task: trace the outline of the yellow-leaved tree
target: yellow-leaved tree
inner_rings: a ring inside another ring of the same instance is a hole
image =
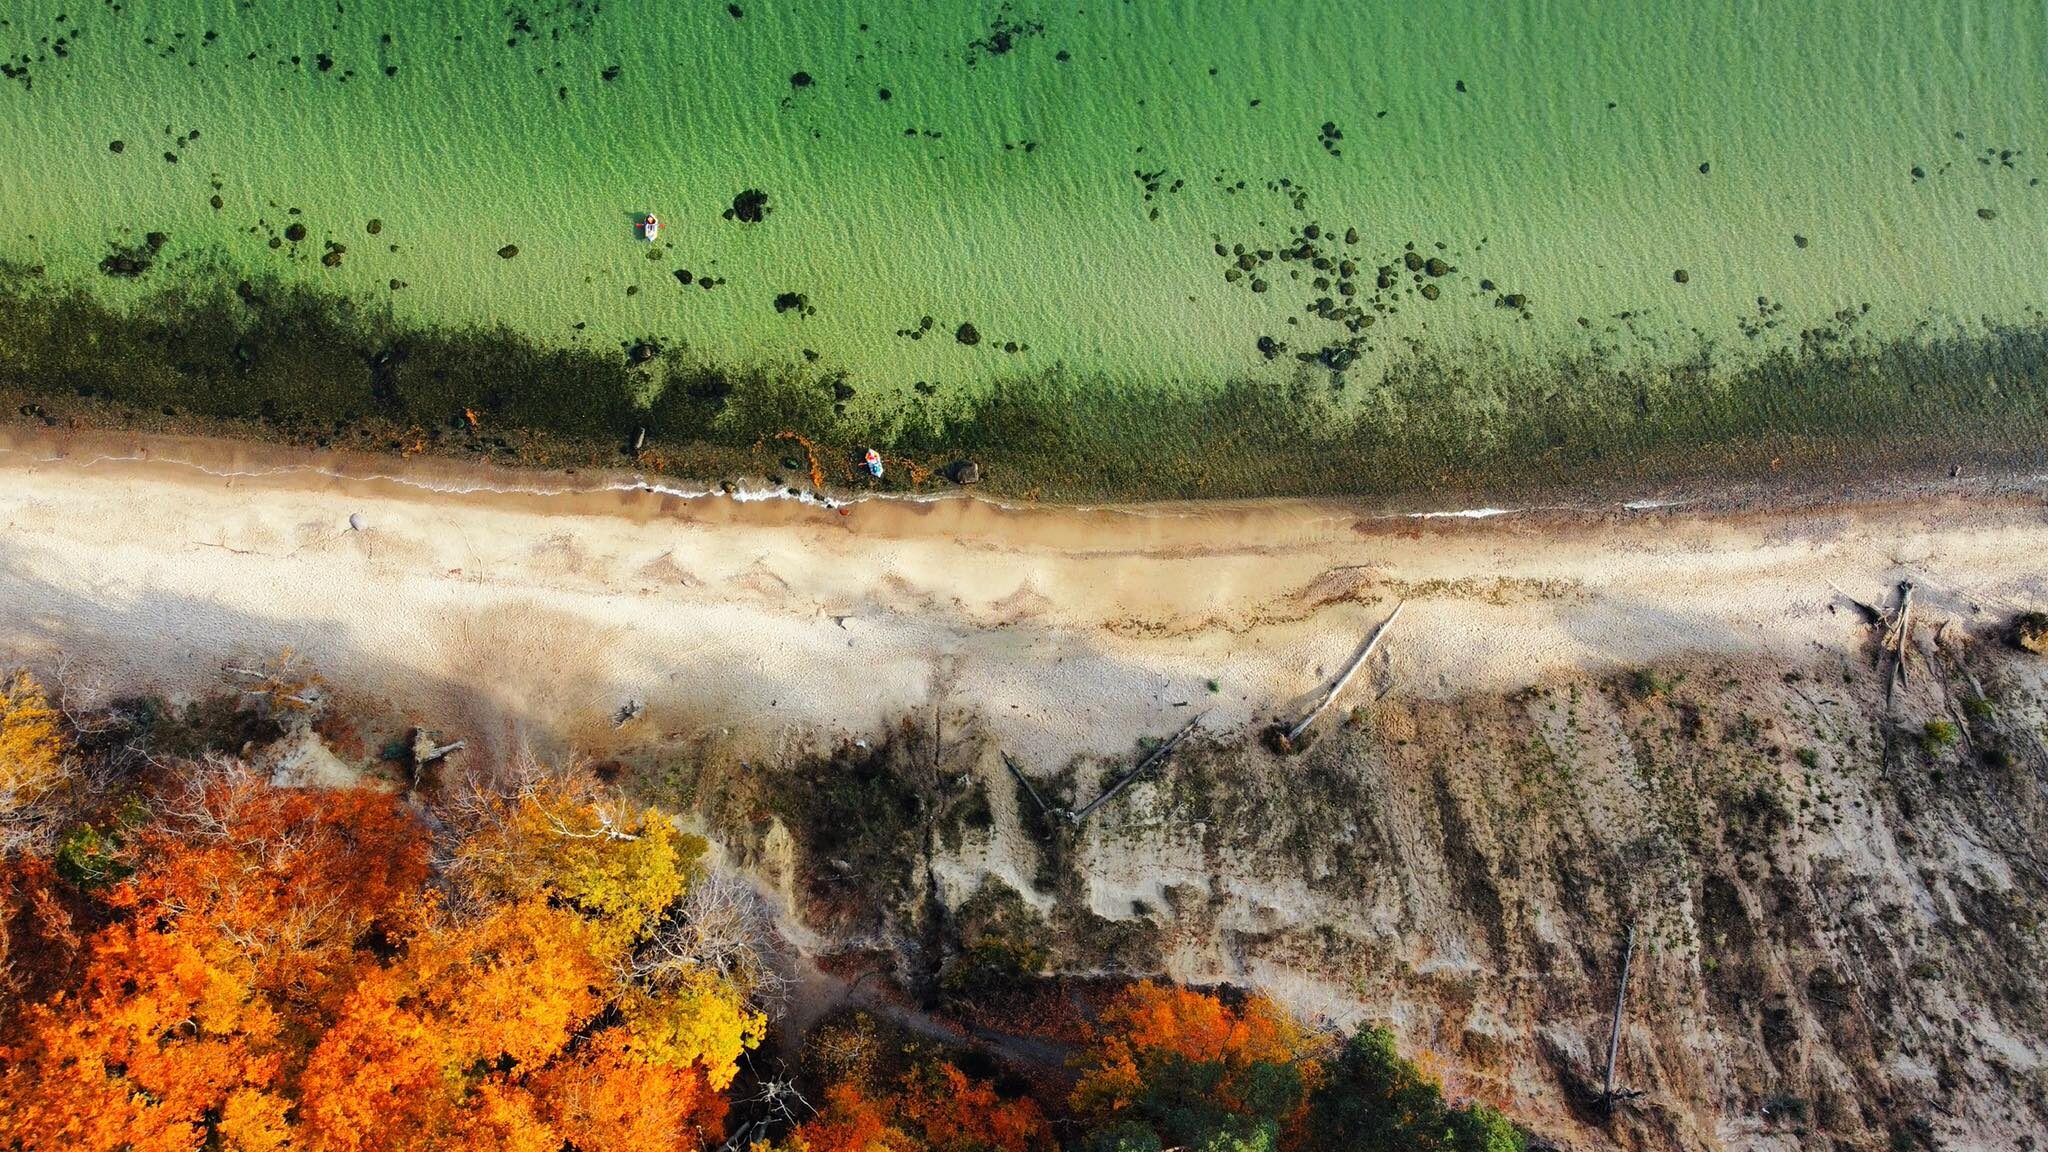
[[[66,778],[65,759],[69,744],[58,710],[52,707],[41,685],[26,672],[18,672],[0,683],[0,851],[18,849],[24,845],[11,842],[13,835],[21,835],[39,807],[60,789]]]

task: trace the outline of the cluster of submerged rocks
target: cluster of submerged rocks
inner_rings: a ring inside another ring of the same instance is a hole
[[[116,244],[98,266],[105,275],[127,278],[139,277],[151,268],[158,254],[168,242],[168,234],[158,231],[148,232],[140,244],[124,246]]]
[[[1223,280],[1263,296],[1279,284],[1305,286],[1301,315],[1287,317],[1288,325],[1299,328],[1305,316],[1341,328],[1343,335],[1320,340],[1315,348],[1293,353],[1299,361],[1316,363],[1340,373],[1373,345],[1365,334],[1381,320],[1399,313],[1404,298],[1434,302],[1443,295],[1441,284],[1460,270],[1447,259],[1448,245],[1438,241],[1430,254],[1411,241],[1396,256],[1376,258],[1361,252],[1362,237],[1357,228],[1348,226],[1340,233],[1312,221],[1291,229],[1283,240],[1266,245],[1227,244],[1214,237],[1213,253],[1224,262]],[[1500,292],[1491,280],[1480,280],[1480,294],[1491,297],[1494,305],[1528,316],[1525,294]],[[1266,359],[1275,360],[1290,351],[1288,343],[1270,335],[1260,335],[1255,346]]]

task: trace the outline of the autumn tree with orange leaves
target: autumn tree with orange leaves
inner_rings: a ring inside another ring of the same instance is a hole
[[[235,761],[218,759],[179,768],[149,792],[150,820],[123,842],[124,876],[91,895],[100,926],[84,939],[76,977],[19,1013],[0,1051],[0,1147],[36,1150],[407,1152],[492,1146],[540,1152],[701,1148],[720,1139],[738,1058],[761,1039],[765,1021],[739,990],[708,974],[644,977],[631,961],[690,884],[702,846],[653,813],[621,811],[559,779],[493,800],[487,819],[449,850],[436,882],[429,833],[417,814],[392,795],[367,789],[277,789]]]
[[[1028,1152],[1057,1146],[1044,1115],[1030,1099],[1010,1099],[999,1095],[992,1084],[970,1078],[955,1065],[943,1060],[930,1060],[916,1065],[899,1079],[878,1092],[854,1079],[830,1086],[825,1108],[814,1118],[798,1126],[778,1152]]]

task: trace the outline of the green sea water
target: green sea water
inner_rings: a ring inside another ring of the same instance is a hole
[[[13,1],[1,17],[0,256],[119,304],[204,268],[229,268],[365,297],[404,323],[504,326],[546,344],[609,350],[650,339],[712,362],[839,370],[859,411],[986,389],[1001,379],[1056,369],[1161,393],[1342,367],[1343,402],[1370,406],[1375,380],[1419,356],[1480,355],[1507,366],[1594,353],[1653,365],[1750,363],[1822,326],[1880,340],[2038,323],[2048,266],[2048,7],[2011,3],[1366,2],[1362,0],[1103,0],[1080,3],[607,0],[603,3],[355,0],[256,3]],[[149,272],[107,276],[102,259],[150,231],[168,236]],[[759,223],[727,218],[736,193],[767,193]],[[656,246],[636,239],[633,220],[652,210],[667,226]]]

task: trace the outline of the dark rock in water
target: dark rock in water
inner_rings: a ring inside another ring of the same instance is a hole
[[[934,327],[935,322],[933,317],[929,315],[922,315],[919,321],[919,328],[923,330],[929,330]]]
[[[628,285],[625,290],[625,295],[630,297],[638,294],[640,290],[639,285]]]
[[[519,250],[516,244],[507,244],[499,249],[497,253],[502,259],[511,259],[515,257],[519,254]]]
[[[1989,221],[1995,219],[1997,215],[1995,210],[1988,208],[1979,208],[1976,213],[1979,219]]]
[[[394,278],[389,280],[388,287],[390,291],[396,291],[401,289],[406,286],[404,281]]]
[[[366,232],[370,235],[377,235],[381,233],[383,226],[381,219],[377,218],[372,218],[366,224]]]
[[[1055,52],[1055,60],[1062,63],[1067,62],[1071,59],[1071,55],[1068,50],[1062,49]]]
[[[1321,238],[1321,230],[1318,224],[1312,223],[1303,228],[1302,235],[1309,240],[1315,240]]]
[[[1806,236],[1798,234],[1794,234],[1793,241],[1796,247],[1802,249],[1807,248],[1809,241]]]
[[[1347,228],[1344,237],[1344,242],[1348,245],[1354,245],[1358,243],[1359,239],[1359,233],[1355,227]]]
[[[892,93],[890,89],[886,87],[880,87],[877,92],[879,100],[884,101],[888,101],[892,99]]]
[[[1257,341],[1257,348],[1266,360],[1274,360],[1285,351],[1285,345],[1269,336],[1261,335]]]
[[[224,206],[224,199],[217,193],[210,197],[209,202],[210,206],[216,211],[221,210]]]
[[[1439,298],[1440,294],[1440,289],[1438,285],[1433,283],[1424,283],[1419,290],[1423,298],[1433,301]]]
[[[1925,179],[1925,172],[1921,167],[1916,165],[1911,168],[1910,173],[1914,179]]]
[[[973,324],[968,322],[962,322],[955,332],[957,342],[966,346],[974,346],[979,344],[981,340],[981,335]]]
[[[673,274],[680,284],[687,286],[691,284],[694,278],[692,272],[687,269],[676,269]]]
[[[1489,279],[1482,279],[1479,284],[1481,291],[1491,292],[1495,290],[1495,284]]]
[[[1526,306],[1526,295],[1519,293],[1510,293],[1499,298],[1499,305],[1512,309],[1519,310]]]
[[[628,364],[635,366],[649,362],[656,358],[660,351],[659,346],[651,341],[640,341],[631,345],[627,351]]]
[[[601,80],[605,82],[611,82],[616,80],[622,73],[622,67],[619,65],[611,65],[602,69],[600,73]]]
[[[158,251],[166,245],[169,239],[168,234],[160,231],[153,231],[146,234],[144,242],[149,251],[153,253]]]
[[[123,152],[125,148],[125,144],[123,140],[116,139],[109,142],[109,148],[112,153],[119,154]]]
[[[793,88],[800,89],[811,87],[814,81],[812,76],[806,71],[799,70],[790,76],[789,81]]]
[[[321,257],[321,263],[325,266],[331,268],[342,266],[343,261],[343,251],[331,248]]]
[[[146,247],[138,246],[129,248],[117,248],[100,262],[99,268],[105,275],[127,278],[138,277],[147,272],[153,264],[153,252]]]
[[[773,303],[775,311],[779,314],[795,310],[801,315],[807,315],[812,312],[806,295],[798,292],[782,292],[775,296]]]
[[[1468,91],[1465,82],[1462,80],[1457,80],[1454,86],[1456,91],[1460,93],[1464,93]]]
[[[842,403],[851,399],[856,395],[856,390],[843,380],[833,380],[832,385],[832,390],[835,401]]]
[[[287,226],[284,233],[285,239],[293,243],[301,242],[306,238],[307,230],[303,224],[295,222]]]
[[[1673,275],[1674,281],[1679,284],[1685,284],[1689,283],[1689,274],[1684,268],[1676,269]]]
[[[1405,253],[1403,257],[1404,266],[1410,271],[1414,272],[1423,270],[1425,263],[1420,254],[1411,250]]]
[[[1702,162],[1698,167],[1699,174],[1706,175],[1710,173],[1710,166],[1709,162]]]
[[[1452,266],[1438,257],[1429,257],[1424,264],[1424,272],[1431,277],[1441,277],[1452,271]]]
[[[747,189],[734,196],[731,206],[722,215],[727,220],[753,224],[762,222],[771,209],[768,203],[768,194],[758,189]]]
[[[163,158],[166,163],[173,164],[177,164],[179,160],[178,156],[173,152],[168,151],[163,154]]]
[[[727,4],[727,11],[731,18],[738,20],[743,18],[744,12],[740,5],[735,3]]]
[[[1269,285],[1267,281],[1261,278],[1254,277],[1251,282],[1250,287],[1251,291],[1255,293],[1263,293],[1269,290]]]
[[[963,459],[955,462],[948,466],[945,473],[948,479],[958,485],[971,485],[979,482],[981,478],[979,466],[975,461]]]

